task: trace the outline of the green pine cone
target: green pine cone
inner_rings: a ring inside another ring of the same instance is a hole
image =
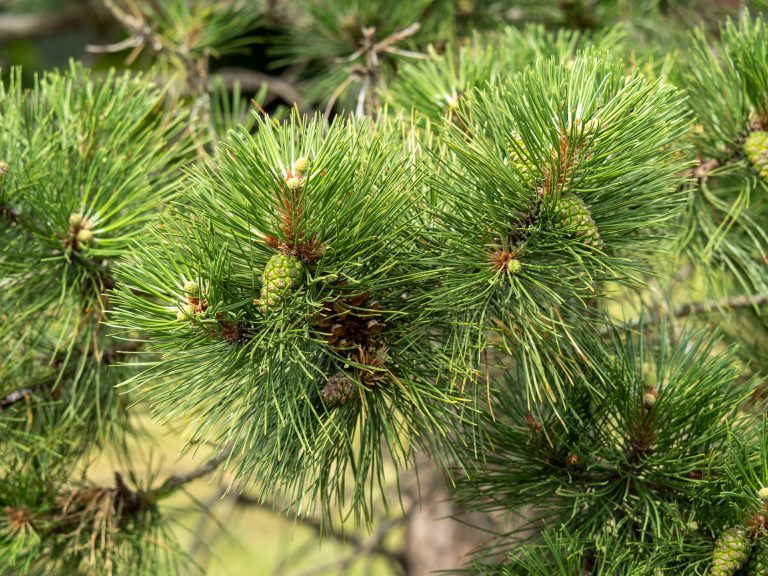
[[[579,238],[587,244],[594,247],[598,248],[602,246],[602,241],[597,226],[592,218],[588,208],[581,199],[573,195],[568,195],[560,198],[555,206],[554,223],[555,228],[560,229],[567,230],[571,236]]]
[[[768,132],[764,131],[754,131],[748,136],[744,144],[745,153],[756,170],[764,181],[768,183]]]
[[[262,274],[262,284],[260,298],[257,302],[262,313],[267,314],[276,308],[276,306],[292,293],[293,289],[299,285],[303,276],[303,264],[299,259],[293,256],[280,253],[273,255],[267,263]]]
[[[732,527],[723,532],[716,542],[713,557],[713,563],[710,571],[711,576],[734,576],[739,569],[746,563],[750,551],[751,543],[744,529],[740,527]]]
[[[743,571],[745,576],[763,576],[768,575],[768,539],[763,538],[757,541],[754,546],[748,561]]]
[[[525,180],[528,180],[530,173],[529,159],[527,155],[527,149],[521,137],[514,131],[511,136],[510,140],[507,144],[507,149],[511,163],[517,170]],[[512,145],[512,141],[522,150],[521,154],[516,147]]]

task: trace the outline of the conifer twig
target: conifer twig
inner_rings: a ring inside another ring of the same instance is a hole
[[[43,383],[32,387],[27,387],[15,390],[0,399],[0,411],[1,411],[21,401],[42,391],[47,387],[47,383]]]
[[[230,457],[233,448],[229,446],[224,448],[221,452],[207,461],[202,465],[187,472],[182,474],[175,474],[170,476],[157,488],[152,491],[154,493],[166,493],[171,492],[189,483],[206,476],[217,470]]]
[[[14,390],[8,393],[0,399],[0,411],[4,410],[15,404],[44,391],[61,380],[63,376],[58,372],[56,372],[41,382],[33,386],[29,386]],[[101,363],[105,365],[113,364],[118,358],[120,354],[137,351],[139,350],[143,342],[139,341],[134,341],[118,348],[110,348],[104,351],[101,357]]]
[[[104,0],[104,5],[116,21],[132,33],[129,38],[121,43],[105,46],[97,46],[89,45],[85,47],[87,51],[96,53],[101,52],[110,52],[119,51],[129,47],[137,48],[148,43],[156,52],[166,49],[172,48],[148,24],[144,19],[136,15],[133,15],[124,10],[112,0]]]
[[[379,542],[370,543],[356,535],[337,531],[328,526],[323,524],[315,518],[298,514],[293,514],[287,518],[315,531],[318,536],[329,537],[352,546],[358,551],[365,549],[370,553],[385,557],[405,567],[405,557],[400,553],[384,546]],[[238,494],[235,503],[239,505],[254,507],[273,512],[276,508],[268,502],[264,502],[247,494]],[[394,519],[391,528],[407,519],[407,514],[401,518]]]
[[[8,204],[2,203],[0,206],[0,217],[4,218],[8,223],[9,225],[14,226],[18,223],[18,215]]]
[[[389,550],[383,546],[383,541],[389,533],[392,528],[402,522],[405,517],[401,518],[391,519],[381,523],[372,537],[364,540],[360,540],[353,550],[347,555],[331,560],[326,563],[318,565],[300,573],[299,576],[312,576],[316,574],[320,574],[334,570],[338,573],[342,573],[346,569],[361,555],[376,554],[383,554],[387,557],[397,562],[400,567],[405,571],[406,565],[406,560],[403,555]]]
[[[364,63],[352,66],[348,77],[336,90],[330,100],[326,110],[327,117],[332,104],[349,84],[355,79],[362,79],[362,86],[357,98],[356,115],[361,117],[367,109],[370,114],[379,106],[376,92],[379,82],[380,55],[386,53],[415,58],[424,58],[423,54],[396,48],[395,44],[415,35],[421,28],[420,22],[415,22],[405,28],[395,32],[378,42],[375,40],[376,27],[362,27],[361,47],[351,55],[337,60],[339,62],[352,62],[360,58]]]
[[[697,183],[700,185],[706,181],[711,171],[722,166],[721,161],[713,159],[702,161],[693,169],[693,175],[696,179]]]
[[[51,13],[29,14],[0,14],[0,41],[5,41],[50,35],[55,32],[82,25],[83,21],[92,13],[88,10],[80,7],[70,7],[66,9]]]
[[[721,309],[728,309],[732,310],[751,307],[758,307],[768,304],[768,294],[757,294],[753,295],[743,295],[721,299],[714,299],[698,302],[691,302],[683,304],[671,311],[671,315],[675,318],[683,318],[692,315],[701,315]],[[658,323],[657,319],[643,319],[642,325],[650,325]],[[641,325],[641,320],[634,320],[629,327],[636,328]]]
[[[300,108],[304,109],[303,99],[298,91],[292,83],[281,76],[273,76],[257,71],[240,67],[225,67],[218,70],[214,76],[222,79],[228,87],[232,87],[235,83],[239,83],[242,90],[249,92],[256,92],[263,84],[267,84],[268,88],[268,92],[277,97],[292,105],[295,104]]]
[[[719,300],[715,299],[701,302],[687,303],[675,309],[674,316],[679,318],[687,316],[692,314],[696,315],[714,311],[721,308],[736,309],[755,306],[756,307],[768,304],[768,294],[757,294],[755,295],[743,295]]]

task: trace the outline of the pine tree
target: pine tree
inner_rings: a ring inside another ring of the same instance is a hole
[[[196,558],[180,543],[172,497],[204,477],[218,483],[210,507],[221,501],[272,509],[354,548],[331,567],[348,569],[359,554],[377,554],[405,574],[415,565],[392,547],[388,534],[433,496],[408,474],[433,467],[450,487],[451,505],[494,521],[463,567],[466,574],[762,575],[768,555],[768,435],[765,418],[768,329],[768,27],[762,12],[702,10],[703,2],[516,2],[420,0],[416,4],[311,0],[289,3],[105,0],[99,4],[122,38],[90,50],[143,73],[73,63],[61,71],[9,70],[0,97],[0,574],[168,574],[189,572]],[[172,474],[140,455],[148,416],[209,458],[189,471]],[[97,484],[90,475],[96,456],[116,453],[114,480]],[[239,66],[248,52],[261,55],[253,70]]]
[[[30,572],[75,570],[82,563],[105,570],[117,563],[128,572],[139,563],[152,571],[166,551],[143,549],[144,534],[159,534],[151,502],[143,500],[116,475],[116,488],[87,487],[75,476],[79,460],[104,443],[119,445],[134,426],[127,409],[130,399],[119,394],[117,385],[131,373],[129,366],[114,367],[138,346],[118,340],[104,325],[111,300],[108,291],[115,286],[113,264],[154,218],[154,212],[172,197],[181,177],[178,169],[189,153],[186,112],[162,113],[166,94],[143,77],[112,73],[98,80],[83,66],[72,64],[67,71],[43,75],[29,91],[23,89],[17,71],[0,96],[0,111],[4,124],[2,148],[7,169],[0,186],[4,248],[1,259],[3,320],[0,341],[5,360],[0,368],[4,397],[0,405],[3,440],[0,499],[4,512],[0,537],[3,570]]]

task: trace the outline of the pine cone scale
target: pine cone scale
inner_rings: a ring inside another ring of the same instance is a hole
[[[272,256],[267,263],[262,274],[262,283],[260,299],[256,301],[262,314],[268,314],[272,311],[285,299],[290,296],[293,291],[302,281],[304,269],[301,260],[291,255],[280,253]]]
[[[602,240],[596,225],[586,204],[579,198],[573,195],[565,195],[559,199],[554,208],[553,224],[555,229],[566,231],[569,236],[580,239],[588,245],[598,248],[602,247]]]
[[[749,134],[744,144],[744,148],[746,155],[763,180],[768,184],[768,132],[764,131],[756,131]]]
[[[746,563],[751,547],[751,543],[744,529],[740,527],[733,527],[726,530],[718,539],[715,545],[712,567],[710,572],[711,576],[734,576],[737,572]]]

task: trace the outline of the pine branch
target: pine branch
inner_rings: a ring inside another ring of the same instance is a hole
[[[139,492],[133,490],[126,485],[120,472],[115,471],[114,474],[117,498],[121,502],[124,514],[129,515],[133,514],[146,505],[146,501]]]
[[[413,36],[422,28],[420,22],[415,22],[405,28],[391,34],[382,40],[377,42],[375,37],[376,33],[376,27],[363,27],[360,43],[361,47],[351,55],[345,58],[338,59],[339,62],[352,62],[361,58],[364,63],[353,66],[349,72],[349,76],[340,86],[329,101],[326,110],[330,110],[343,89],[341,86],[346,88],[352,79],[358,78],[363,82],[357,101],[356,115],[361,117],[365,113],[372,114],[379,106],[377,91],[379,85],[381,57],[386,53],[414,58],[426,58],[424,54],[396,48],[394,45]]]
[[[168,45],[161,36],[158,35],[152,27],[148,25],[144,19],[131,14],[124,10],[112,0],[104,0],[104,5],[116,21],[126,29],[131,32],[131,36],[127,40],[120,43],[108,46],[87,46],[86,50],[92,52],[108,52],[119,51],[131,47],[135,49],[146,44],[151,46],[155,52],[159,52],[164,49],[173,51],[173,46]]]
[[[8,221],[9,225],[14,226],[18,223],[18,214],[8,205],[4,203],[0,203],[0,217]]]
[[[294,85],[283,77],[272,76],[250,69],[238,67],[226,67],[218,70],[212,79],[221,78],[230,89],[237,82],[245,92],[256,92],[263,84],[267,84],[269,93],[274,97],[277,97],[290,104],[296,104],[300,109],[304,110],[304,102],[301,95]]]
[[[415,22],[404,29],[393,33],[383,40],[375,44],[374,51],[379,52],[388,51],[392,49],[395,44],[416,34],[420,30],[421,26],[420,22]]]
[[[17,403],[43,391],[49,386],[48,382],[31,387],[27,387],[15,390],[11,392],[1,399],[0,400],[0,412]]]
[[[69,371],[63,375],[58,372],[56,372],[41,382],[33,386],[24,387],[10,392],[0,399],[0,412],[24,400],[49,389],[64,378],[72,375]],[[132,341],[120,347],[107,349],[101,356],[101,364],[108,365],[115,363],[119,358],[120,354],[138,351],[144,343],[140,341]]]
[[[716,299],[700,302],[684,304],[677,308],[673,313],[675,317],[679,318],[688,316],[692,314],[697,315],[706,313],[721,309],[736,309],[750,307],[757,307],[768,304],[768,294],[759,294],[755,295],[745,295],[717,300]]]
[[[133,0],[103,0],[104,5],[111,15],[129,34],[128,38],[115,44],[85,47],[88,51],[96,53],[118,52],[129,48],[133,49],[127,61],[132,62],[147,45],[157,54],[166,54],[189,64],[194,64],[201,58],[207,60],[208,56],[220,54],[241,48],[241,38],[256,22],[260,12],[246,9],[244,4],[229,2],[187,5],[183,0],[172,0],[163,5],[154,3],[140,3]],[[192,32],[179,34],[186,26],[195,28]],[[199,28],[204,28],[207,33],[201,34]]]
[[[86,7],[72,7],[53,13],[27,14],[0,14],[0,42],[6,42],[11,40],[45,36],[63,30],[80,26],[88,17],[92,15],[92,11]]]
[[[311,576],[331,571],[342,574],[358,557],[373,554],[379,554],[397,563],[405,574],[407,571],[407,560],[404,555],[390,550],[383,546],[383,541],[389,534],[392,528],[403,522],[406,517],[386,520],[380,524],[372,537],[364,540],[358,540],[354,548],[349,554],[316,566],[302,572],[297,576]]]
[[[692,175],[695,179],[698,186],[700,186],[706,182],[712,172],[722,167],[726,166],[732,162],[742,157],[742,152],[739,150],[730,150],[728,156],[717,159],[712,158],[710,159],[699,158],[699,162],[692,170]],[[753,129],[758,129],[760,126],[752,126]]]
[[[232,447],[230,446],[225,448],[217,455],[210,459],[202,465],[187,472],[182,474],[175,474],[169,477],[157,488],[152,490],[152,494],[161,495],[165,495],[174,491],[196,480],[207,476],[217,470],[229,457],[232,451]]]
[[[675,318],[683,318],[693,315],[700,315],[719,310],[724,309],[734,310],[743,308],[758,307],[768,304],[768,294],[757,294],[753,295],[743,295],[721,299],[713,299],[700,302],[690,302],[682,305],[671,311],[671,316]],[[642,320],[638,319],[629,324],[630,328],[636,329],[642,325],[649,326],[659,323],[659,319],[655,318],[647,318]],[[604,334],[610,333],[607,329]]]
[[[374,536],[372,540],[363,539],[356,535],[338,531],[315,518],[292,513],[288,519],[311,529],[319,536],[325,538],[332,538],[344,544],[353,546],[358,555],[363,549],[367,553],[382,556],[400,565],[405,572],[408,559],[404,554],[382,545],[381,541],[386,535],[390,529],[406,521],[411,512],[407,512],[403,517],[391,520],[388,528],[378,539]],[[273,513],[277,508],[272,504],[247,494],[238,494],[235,503],[240,506],[256,507]]]
[[[702,185],[709,177],[709,173],[718,168],[723,166],[723,162],[719,160],[711,159],[706,161],[702,160],[693,170],[693,175],[695,178],[698,185]]]

